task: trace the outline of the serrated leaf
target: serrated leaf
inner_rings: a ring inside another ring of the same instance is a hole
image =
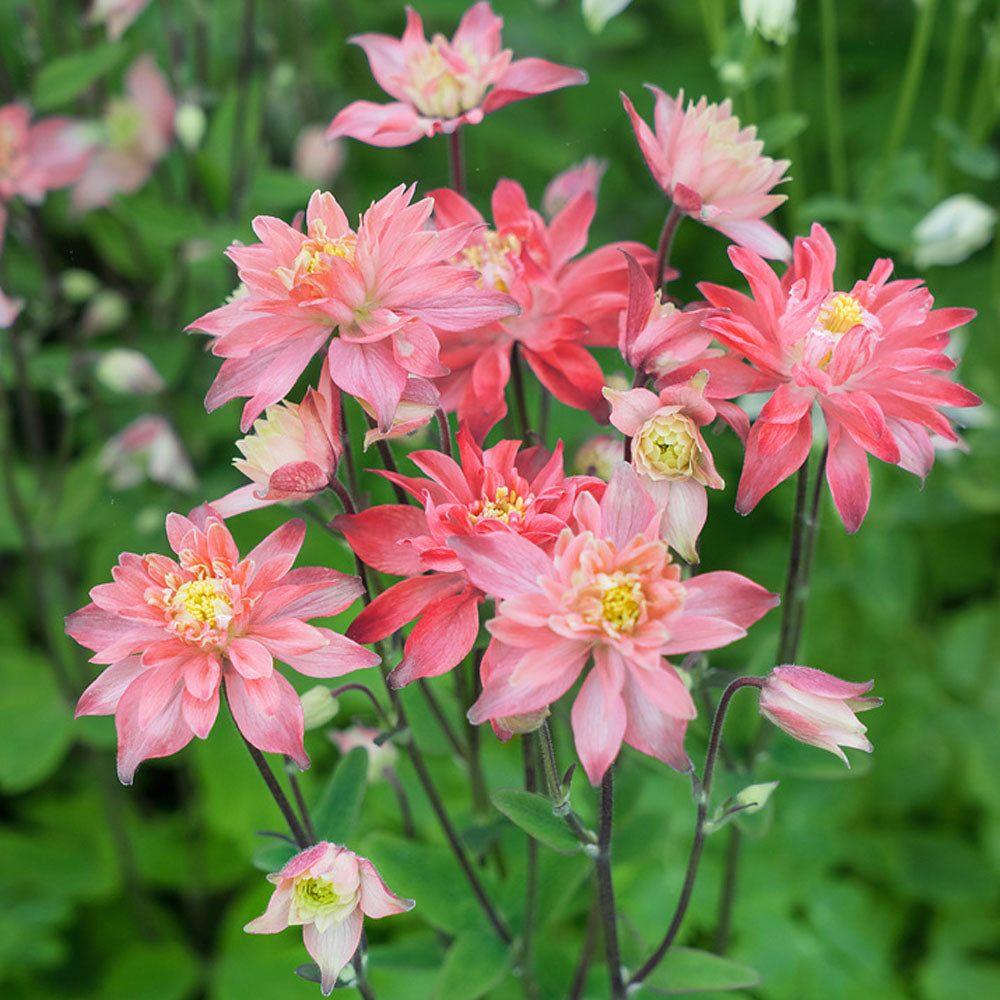
[[[513,788],[500,788],[490,796],[495,807],[530,836],[556,851],[567,854],[575,853],[581,849],[581,844],[563,818],[554,814],[551,801],[544,796]]]
[[[366,749],[357,747],[339,761],[326,785],[312,814],[314,829],[319,839],[343,845],[350,835],[356,823],[366,787],[368,757]]]
[[[49,111],[66,104],[88,89],[92,84],[113,70],[125,56],[126,49],[118,43],[98,46],[50,61],[36,75],[32,92],[33,104],[38,112]]]
[[[654,971],[643,982],[644,989],[663,995],[672,995],[722,990],[744,989],[761,985],[761,976],[756,970],[749,966],[712,953],[695,949],[678,947],[671,949]]]
[[[475,1000],[488,992],[501,982],[508,972],[512,963],[512,952],[493,935],[482,931],[471,931],[461,935],[447,952],[437,983],[436,1000]]]

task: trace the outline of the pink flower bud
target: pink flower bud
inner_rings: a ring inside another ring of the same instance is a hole
[[[844,745],[871,753],[873,746],[865,736],[866,727],[857,720],[855,713],[880,706],[883,699],[876,697],[860,697],[871,689],[873,682],[850,683],[819,670],[795,665],[776,666],[765,680],[759,699],[761,713],[778,727],[800,741],[834,752],[850,767],[849,761],[841,749]]]
[[[346,145],[342,140],[336,139],[328,140],[325,135],[326,128],[321,125],[308,125],[301,130],[295,140],[292,158],[293,168],[296,173],[307,180],[327,187],[343,166],[346,156]]]

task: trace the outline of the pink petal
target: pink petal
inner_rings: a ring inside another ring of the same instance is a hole
[[[261,934],[276,933],[287,928],[289,924],[290,904],[293,897],[293,889],[278,886],[274,891],[269,900],[265,913],[247,923],[243,929],[246,933]]]
[[[245,738],[261,751],[285,754],[293,758],[300,768],[307,768],[310,762],[303,745],[304,721],[300,699],[288,681],[277,672],[273,672],[270,677],[254,680],[246,680],[237,674],[227,671],[225,678],[227,699],[237,726]]]
[[[131,785],[137,765],[145,759],[165,757],[183,748],[193,738],[193,733],[183,719],[182,710],[182,688],[177,687],[173,695],[152,718],[144,722],[139,721],[140,709],[144,691],[133,683],[124,693],[119,701],[115,717],[118,740],[118,774],[122,784]]]
[[[231,641],[227,650],[227,657],[241,677],[248,680],[254,680],[271,676],[273,669],[273,662],[272,655],[264,645],[252,639],[246,638],[238,638]]]
[[[478,605],[481,599],[475,592],[466,591],[454,595],[443,597],[427,606],[405,643],[403,661],[389,674],[388,681],[395,688],[403,687],[419,678],[441,675],[455,667],[472,649],[479,631]]]
[[[302,654],[287,654],[281,658],[291,667],[304,675],[315,677],[338,677],[353,671],[377,665],[382,660],[379,656],[350,639],[326,628],[316,628],[326,641],[321,648]]]
[[[871,486],[867,452],[836,424],[831,422],[829,426],[829,436],[830,446],[826,464],[826,476],[835,505],[849,533],[855,533],[860,527],[867,512],[871,496]]]
[[[595,666],[585,680],[574,702],[571,715],[575,743],[578,755],[591,782],[596,787],[619,752],[627,724],[626,708],[621,693],[625,671],[619,655],[606,647],[598,647],[595,651]]]
[[[626,708],[628,721],[624,737],[625,742],[639,751],[662,761],[681,773],[690,773],[693,769],[693,765],[683,746],[687,722],[673,715],[662,712],[646,695],[633,678],[635,672],[629,671],[626,677],[622,695]]]
[[[146,669],[143,665],[139,656],[130,656],[107,667],[85,690],[77,703],[74,718],[86,715],[106,715],[115,713],[119,701],[125,691],[135,678]]]
[[[321,973],[321,991],[325,997],[330,994],[340,973],[350,960],[357,949],[361,937],[362,923],[362,913],[359,907],[339,923],[335,923],[320,933],[313,922],[303,925],[303,940],[307,951],[320,967]]]
[[[379,641],[414,619],[434,600],[455,592],[465,585],[465,573],[435,573],[429,575],[410,578],[394,585],[375,598],[358,616],[347,630],[347,636],[356,641],[364,643]]]
[[[361,879],[360,896],[360,907],[365,915],[375,919],[408,911],[414,907],[415,901],[398,897],[389,890],[370,861],[366,859],[359,859],[359,867]]]
[[[602,520],[602,533],[620,550],[638,535],[645,535],[650,540],[658,536],[659,512],[632,467],[622,462],[617,466],[600,505]]]
[[[554,575],[553,562],[540,548],[521,536],[505,531],[496,531],[486,534],[449,537],[448,544],[461,561],[474,585],[489,596],[502,599],[537,590],[539,577]]]

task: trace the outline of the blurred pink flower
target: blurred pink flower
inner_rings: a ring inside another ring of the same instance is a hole
[[[109,475],[112,488],[117,490],[129,488],[140,483],[144,478],[189,493],[198,485],[193,468],[182,443],[170,424],[164,417],[147,414],[136,419],[107,441],[98,455],[98,467]]]
[[[519,441],[504,440],[483,452],[464,426],[457,435],[461,465],[441,453],[427,450],[412,452],[409,457],[430,479],[383,473],[418,499],[425,509],[409,505],[378,505],[354,515],[339,515],[331,525],[342,532],[356,555],[378,571],[408,577],[379,594],[352,623],[347,634],[361,643],[384,639],[415,618],[420,619],[405,641],[403,660],[388,677],[399,688],[418,678],[440,675],[454,668],[471,650],[479,633],[478,607],[484,594],[470,582],[460,562],[446,544],[451,536],[501,533],[522,534],[549,550],[569,518],[575,496],[580,489],[603,488],[603,483],[581,477],[564,478],[561,442],[552,456],[540,446],[518,451]]]
[[[532,57],[511,62],[513,52],[501,48],[500,33],[504,20],[494,14],[488,2],[475,3],[464,15],[451,42],[438,33],[427,43],[420,15],[407,5],[407,26],[401,39],[368,32],[348,39],[364,49],[377,83],[396,100],[388,105],[358,100],[339,112],[329,127],[327,137],[347,136],[381,147],[403,146],[439,133],[453,133],[462,125],[480,123],[484,115],[513,102],[565,87],[588,82],[586,72]]]
[[[342,454],[339,394],[329,377],[328,365],[324,362],[317,389],[309,388],[299,405],[285,400],[267,408],[265,418],[256,420],[252,433],[236,444],[243,457],[235,459],[233,464],[253,482],[211,503],[214,509],[224,518],[286,500],[303,501],[326,489],[335,474]]]
[[[643,154],[655,180],[681,212],[716,229],[734,241],[766,257],[787,260],[791,250],[785,238],[761,220],[787,198],[769,193],[782,179],[790,160],[774,160],[762,154],[763,142],[757,139],[755,125],[741,128],[728,99],[719,104],[709,104],[705,97],[684,109],[683,89],[675,99],[656,86],[647,85],[656,97],[654,116],[655,133],[638,115],[627,95],[621,95]]]
[[[81,695],[75,715],[115,715],[118,738],[118,774],[123,783],[130,784],[137,765],[144,759],[171,755],[195,737],[206,738],[218,713],[220,681],[225,680],[227,701],[241,734],[260,750],[290,755],[303,768],[310,763],[303,746],[303,714],[300,700],[291,684],[274,669],[275,656],[307,676],[332,677],[378,663],[379,657],[336,632],[307,624],[305,619],[336,614],[348,607],[362,592],[361,580],[323,567],[290,569],[304,539],[305,523],[297,519],[275,530],[242,560],[227,526],[207,505],[194,510],[190,518],[171,512],[166,519],[167,536],[179,559],[123,552],[113,573],[114,581],[91,589],[92,603],[66,618],[67,633],[95,653],[91,662],[111,664]]]
[[[109,41],[117,41],[148,5],[150,0],[93,0],[87,15],[87,24],[105,24],[106,36]]]
[[[342,730],[329,730],[328,736],[342,755],[347,755],[352,749],[363,748],[368,756],[368,782],[371,783],[382,777],[384,769],[394,767],[398,757],[397,749],[383,731],[373,727],[354,725]],[[379,737],[383,737],[382,742],[377,742]]]
[[[232,245],[226,253],[237,265],[246,293],[188,325],[214,336],[213,353],[226,359],[205,399],[209,411],[238,396],[251,396],[243,411],[241,429],[246,431],[264,408],[286,396],[313,355],[326,345],[330,376],[341,390],[366,402],[375,413],[381,433],[389,432],[409,376],[436,377],[448,371],[438,359],[438,330],[466,329],[515,313],[518,305],[504,292],[476,289],[478,272],[449,262],[469,238],[470,225],[434,230],[425,227],[434,205],[429,197],[410,205],[415,188],[401,185],[368,208],[355,232],[332,194],[315,191],[308,203],[305,234],[274,217],[258,216],[252,224],[262,242],[248,246]]]
[[[482,693],[468,713],[473,724],[534,712],[555,701],[572,687],[592,657],[594,663],[576,696],[571,715],[577,752],[591,782],[597,784],[616,757],[623,741],[683,772],[692,769],[683,745],[687,721],[697,713],[686,687],[663,656],[717,648],[745,636],[746,628],[779,602],[777,596],[734,572],[709,572],[684,580],[658,535],[660,513],[630,467],[621,462],[600,503],[588,492],[579,493],[573,510],[577,530],[564,529],[550,555],[524,537],[511,533],[453,536],[448,541],[476,587],[498,600],[496,617],[486,625],[492,636],[492,665]]]
[[[322,841],[291,858],[281,871],[266,877],[276,886],[264,914],[245,925],[244,930],[249,933],[263,934],[280,932],[290,926],[302,926],[305,948],[321,969],[321,988],[323,995],[330,995],[341,971],[357,950],[361,938],[363,917],[379,918],[408,911],[415,905],[413,901],[396,896],[386,886],[370,861],[343,847]]]
[[[295,139],[292,157],[292,165],[295,172],[308,181],[325,186],[339,173],[346,159],[346,144],[339,140],[326,139],[324,126],[315,124],[303,127]]]
[[[608,161],[588,156],[584,161],[562,172],[552,179],[544,190],[542,200],[542,211],[550,221],[581,192],[588,192],[596,201],[601,180],[608,166]]]
[[[857,720],[855,713],[880,706],[883,699],[876,697],[862,697],[873,687],[873,682],[850,683],[819,670],[800,666],[784,665],[775,667],[765,680],[760,692],[759,705],[762,714],[776,726],[800,741],[836,753],[849,768],[849,762],[841,747],[845,746],[871,752],[874,748],[865,735],[866,727]]]
[[[68,186],[77,180],[86,167],[92,149],[80,125],[69,118],[52,117],[30,125],[30,111],[25,105],[12,103],[0,107],[0,247],[2,247],[6,216],[5,203],[18,196],[31,203],[41,203],[47,191]]]
[[[12,325],[23,307],[23,300],[6,296],[0,288],[0,329],[6,328]]]
[[[146,182],[158,161],[165,155],[173,138],[174,130],[175,102],[166,79],[150,55],[142,55],[132,63],[125,77],[126,96],[111,99],[105,107],[104,118],[105,138],[92,155],[86,170],[73,189],[72,206],[78,213],[108,205],[115,194],[136,192]]]
[[[750,361],[763,378],[757,389],[775,390],[750,430],[736,504],[739,513],[749,513],[764,495],[806,462],[813,439],[811,413],[817,402],[830,434],[826,475],[835,504],[849,532],[858,531],[869,506],[871,489],[867,453],[924,477],[933,465],[934,451],[928,431],[954,442],[958,437],[937,406],[964,407],[979,405],[981,399],[960,385],[934,372],[952,370],[956,363],[945,355],[950,330],[972,320],[975,310],[958,308],[932,310],[933,298],[919,280],[890,280],[892,261],[877,260],[867,279],[857,281],[850,293],[835,291],[833,281],[837,250],[825,229],[816,223],[808,238],[796,238],[793,263],[780,280],[762,258],[747,249],[730,246],[729,257],[749,282],[753,298],[718,285],[704,283],[698,287],[712,304],[726,311],[704,321],[726,348]]]
[[[631,439],[632,464],[642,484],[662,514],[659,536],[690,564],[698,563],[697,541],[707,516],[706,487],[721,489],[726,485],[715,469],[713,458],[699,429],[715,420],[717,410],[705,399],[704,391],[708,376],[707,371],[688,383],[665,389],[657,395],[641,387],[622,393],[606,388],[604,392],[612,407],[611,424]]]
[[[472,204],[448,188],[434,191],[436,221],[443,226],[469,225],[471,233],[459,259],[477,270],[482,288],[509,292],[520,306],[520,314],[484,325],[464,327],[441,334],[441,359],[452,371],[438,382],[445,410],[456,412],[480,442],[507,411],[504,395],[511,371],[510,355],[515,345],[544,387],[563,403],[587,411],[598,421],[606,424],[608,407],[600,392],[605,384],[602,369],[586,347],[615,344],[619,312],[627,303],[627,270],[623,249],[651,267],[654,256],[648,248],[636,243],[609,244],[581,257],[597,204],[591,192],[582,189],[547,225],[540,214],[529,208],[523,187],[507,178],[498,183],[491,198],[495,229],[485,229],[482,216]]]

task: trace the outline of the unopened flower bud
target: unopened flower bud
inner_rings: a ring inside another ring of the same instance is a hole
[[[316,685],[300,696],[304,717],[304,727],[306,731],[316,729],[328,723],[337,713],[339,706],[338,699],[332,695],[330,688],[323,685]]]
[[[346,145],[341,139],[326,139],[326,127],[321,125],[308,125],[300,131],[295,141],[292,157],[293,170],[302,177],[321,186],[327,186],[343,166],[346,156]]]
[[[97,291],[100,285],[97,279],[91,272],[81,269],[73,268],[62,273],[60,277],[60,288],[65,299],[69,302],[75,304],[81,304],[87,302]]]
[[[123,394],[136,395],[152,394],[161,391],[165,385],[164,380],[146,356],[135,350],[120,348],[114,348],[103,354],[97,364],[96,373],[100,382],[112,391]]]
[[[795,29],[794,17],[796,4],[794,0],[740,0],[740,13],[748,34],[755,30],[766,40],[782,46],[787,42],[789,34]]]
[[[513,716],[499,718],[495,720],[499,727],[516,735],[524,735],[538,730],[550,714],[549,705],[537,711]]]
[[[997,219],[997,211],[969,194],[957,194],[938,204],[915,227],[913,233],[915,242],[914,261],[918,269],[934,265],[952,265],[962,262],[991,240]]]
[[[206,117],[204,111],[199,105],[192,103],[183,103],[177,107],[174,119],[174,128],[176,136],[183,147],[190,152],[197,150],[201,143],[206,129]]]
[[[91,336],[119,329],[127,321],[129,313],[128,303],[119,292],[109,289],[103,289],[95,294],[90,300],[84,312],[81,322],[81,327],[86,335]]]

